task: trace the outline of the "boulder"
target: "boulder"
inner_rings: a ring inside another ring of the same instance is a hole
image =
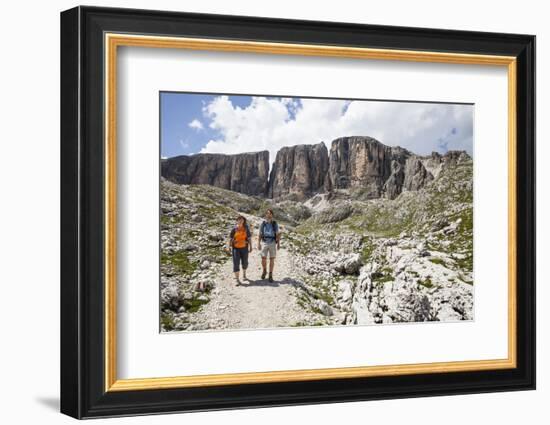
[[[341,273],[350,274],[357,274],[362,264],[360,255],[357,253],[353,253],[340,257],[334,264],[334,270]]]
[[[331,316],[334,314],[332,309],[328,304],[328,303],[322,300],[316,300],[315,305],[316,308],[325,316]]]
[[[343,280],[338,283],[339,298],[345,303],[350,302],[353,296],[353,282],[348,280]]]
[[[353,214],[353,207],[349,204],[345,204],[343,205],[339,205],[334,207],[330,207],[323,210],[315,214],[312,219],[317,223],[323,224],[330,223],[338,222],[344,220]]]

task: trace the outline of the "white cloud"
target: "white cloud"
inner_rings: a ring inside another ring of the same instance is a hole
[[[202,122],[197,119],[193,119],[188,125],[189,127],[194,129],[198,131],[203,129],[203,125]]]
[[[233,105],[228,96],[220,96],[204,106],[203,111],[210,128],[219,132],[219,137],[208,142],[200,152],[234,153],[264,150],[269,150],[271,162],[275,159],[276,152],[283,146],[318,143],[323,140],[330,150],[330,141],[343,136],[371,136],[390,146],[398,145],[419,154],[428,154],[434,151],[443,152],[447,149],[463,149],[472,154],[473,106],[461,105],[394,102],[332,100],[318,99],[276,99],[261,97],[254,97],[250,105],[244,108]]]

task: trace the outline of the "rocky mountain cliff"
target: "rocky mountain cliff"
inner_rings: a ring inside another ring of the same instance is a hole
[[[218,154],[206,154],[185,155],[169,158],[161,162],[161,175],[170,181],[180,184],[205,184],[253,196],[266,196],[268,191],[269,151],[260,151],[262,152],[244,153],[232,155]]]
[[[329,164],[328,151],[324,143],[323,142],[313,145],[297,145],[289,147],[284,147],[277,152],[276,158],[270,174],[269,185],[269,198],[279,198],[288,195],[292,195],[298,199],[302,200],[324,189]]]
[[[400,147],[393,147],[387,146],[370,137],[343,137],[333,141],[330,153],[328,178],[326,187],[329,191],[333,189],[355,189],[360,188],[366,198],[378,198],[383,196],[390,199],[394,199],[404,190],[417,190],[425,186],[429,181],[433,180],[433,176],[424,166],[420,157]]]
[[[265,151],[232,155],[218,154],[200,154],[174,157],[164,160],[161,165],[161,175],[168,180],[180,184],[205,184],[245,194],[275,199],[286,199],[302,201],[320,193],[332,193],[340,191],[352,191],[358,193],[362,199],[374,199],[381,198],[394,199],[404,191],[416,191],[424,187],[446,167],[456,165],[471,158],[465,151],[450,151],[443,155],[434,152],[429,156],[420,156],[400,147],[390,147],[373,138],[364,136],[341,137],[333,141],[329,152],[323,142],[311,145],[304,144],[281,148],[277,153],[271,172],[269,174],[269,152]]]

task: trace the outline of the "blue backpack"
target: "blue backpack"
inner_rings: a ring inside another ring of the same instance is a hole
[[[261,225],[260,230],[260,235],[263,241],[275,241],[276,239],[276,234],[279,231],[277,222],[273,221],[270,223],[264,220]]]

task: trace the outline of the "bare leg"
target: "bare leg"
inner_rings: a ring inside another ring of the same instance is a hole
[[[266,262],[267,258],[266,257],[262,257],[261,261],[262,265],[263,272],[264,271],[266,271]]]
[[[270,258],[269,271],[270,275],[272,273],[274,268],[275,258]]]

